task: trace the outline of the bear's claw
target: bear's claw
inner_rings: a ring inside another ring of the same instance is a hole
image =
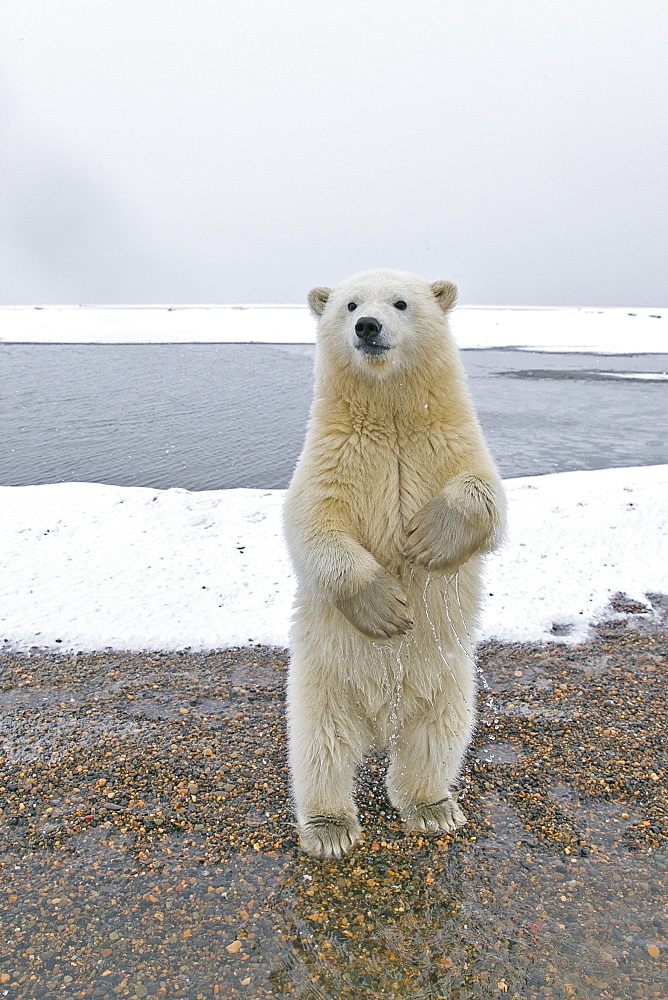
[[[355,594],[338,600],[335,604],[351,624],[363,634],[373,639],[391,638],[397,635],[405,635],[414,625],[409,595],[401,583],[383,570],[368,584]]]
[[[407,830],[411,832],[420,832],[433,835],[437,835],[443,832],[453,832],[459,827],[467,824],[467,818],[454,797],[450,795],[433,804],[424,803],[413,806],[405,812],[404,818]]]
[[[450,507],[443,498],[438,497],[428,502],[411,520],[406,527],[407,540],[403,548],[402,554],[411,564],[420,564],[429,570],[437,572],[453,572],[469,558],[483,544],[485,535],[483,526],[478,525],[464,514]]]
[[[361,837],[361,828],[356,818],[345,816],[322,816],[311,817],[299,827],[301,848],[309,855],[320,858],[340,858],[348,852]]]

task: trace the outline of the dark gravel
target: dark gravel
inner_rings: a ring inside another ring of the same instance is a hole
[[[288,802],[284,714],[285,651],[260,648],[214,652],[3,655],[0,659],[1,746],[0,760],[0,996],[16,1000],[46,997],[321,998],[423,998],[455,1000],[597,998],[645,1000],[668,997],[668,839],[666,785],[666,600],[653,595],[654,614],[618,597],[613,621],[600,627],[587,645],[485,645],[479,657],[490,687],[481,689],[481,721],[461,787],[470,825],[437,841],[404,835],[382,790],[383,755],[370,759],[359,779],[359,801],[367,835],[362,846],[342,862],[320,863],[299,855]]]

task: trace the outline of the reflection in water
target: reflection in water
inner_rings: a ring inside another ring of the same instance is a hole
[[[85,978],[97,987],[93,995],[182,996],[213,996],[340,997],[495,997],[660,997],[667,981],[666,920],[657,891],[668,875],[666,855],[628,855],[617,839],[619,807],[579,802],[602,853],[596,861],[554,853],[526,831],[518,812],[493,793],[480,802],[483,833],[459,837],[456,843],[403,840],[394,823],[385,824],[375,808],[367,817],[379,838],[342,862],[324,863],[285,854],[250,851],[235,859],[213,860],[205,838],[180,834],[161,835],[139,850],[133,838],[105,826],[72,837],[66,848],[24,855],[4,854],[4,880],[13,914],[4,931],[3,969],[9,970],[10,997],[51,996],[33,989],[35,981],[56,993]]]
[[[617,810],[588,803],[586,819],[603,852],[597,862],[544,850],[534,835],[528,835],[519,813],[494,794],[483,797],[484,835],[454,845],[414,843],[410,852],[396,855],[387,841],[371,846],[371,855],[352,864],[324,865],[299,861],[284,883],[276,904],[293,951],[271,980],[281,995],[337,997],[343,992],[392,998],[432,996],[455,997],[603,996],[628,997],[661,996],[660,983],[666,982],[665,943],[659,945],[665,961],[661,971],[652,955],[652,945],[667,928],[658,897],[653,897],[651,885],[665,883],[667,857],[628,859],[608,826]],[[317,983],[321,992],[308,993],[307,984]]]

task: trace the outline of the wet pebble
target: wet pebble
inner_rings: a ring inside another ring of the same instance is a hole
[[[237,997],[412,998],[558,1000],[563,997],[639,1000],[664,996],[668,965],[667,872],[665,630],[660,622],[617,621],[603,626],[587,645],[485,645],[479,655],[494,690],[491,702],[483,691],[479,729],[462,778],[460,794],[470,825],[437,840],[405,835],[383,791],[384,756],[380,751],[365,765],[356,790],[366,833],[362,845],[340,862],[317,862],[299,854],[289,803],[284,714],[285,652],[256,648],[211,653],[50,655],[0,656],[1,754],[0,765],[0,841],[3,881],[0,896],[0,981],[10,1000],[35,1000],[39,997]]]

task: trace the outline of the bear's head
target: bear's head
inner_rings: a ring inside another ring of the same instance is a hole
[[[309,292],[308,301],[311,312],[318,320],[318,348],[320,356],[329,363],[363,375],[385,377],[394,372],[399,373],[421,366],[452,346],[445,316],[456,300],[457,290],[455,285],[447,281],[428,282],[414,274],[378,268],[354,275],[334,288],[318,287]]]

